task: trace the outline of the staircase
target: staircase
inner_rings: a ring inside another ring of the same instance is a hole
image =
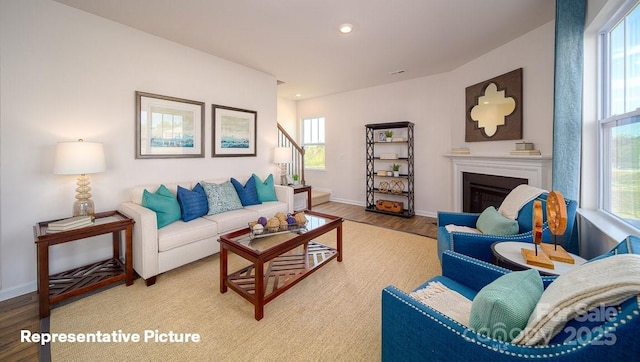
[[[314,206],[322,204],[330,201],[330,193],[322,191],[320,191],[312,189],[312,206]]]
[[[290,136],[282,126],[278,123],[277,125],[278,129],[278,147],[287,147],[292,149],[292,158],[291,162],[286,165],[287,169],[287,174],[292,175],[299,175],[299,180],[301,185],[306,185],[304,170],[304,156],[305,152],[304,148],[297,144],[294,139]]]

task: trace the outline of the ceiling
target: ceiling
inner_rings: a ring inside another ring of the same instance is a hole
[[[272,75],[279,81],[278,96],[290,99],[305,99],[450,71],[552,20],[555,13],[555,1],[543,0],[220,0],[55,0],[62,3],[257,70]],[[352,23],[355,29],[349,34],[342,34],[337,30],[342,23]]]

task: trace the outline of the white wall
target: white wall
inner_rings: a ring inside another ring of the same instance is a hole
[[[506,154],[515,147],[514,140],[464,143],[465,101],[465,88],[469,86],[518,68],[523,67],[523,107],[524,139],[535,143],[537,148],[549,156],[552,151],[554,22],[550,22],[448,73],[301,101],[297,105],[298,118],[320,115],[326,116],[327,137],[326,152],[326,172],[306,172],[307,182],[315,187],[332,190],[331,199],[361,205],[365,204],[365,124],[407,120],[415,123],[415,194],[415,212],[420,215],[435,216],[438,210],[453,210],[451,165],[449,159],[443,156],[453,147],[469,147],[473,154]]]
[[[81,138],[105,144],[108,171],[91,176],[93,197],[98,211],[114,210],[127,196],[127,188],[139,184],[191,180],[232,176],[247,176],[254,172],[264,175],[277,171],[271,160],[276,137],[276,79],[268,75],[115,23],[49,0],[1,0],[0,5],[0,123],[1,136],[0,199],[0,300],[35,290],[36,258],[32,227],[36,222],[69,216],[75,193],[75,176],[54,175],[52,171],[55,143]],[[134,94],[136,90],[206,102],[205,135],[205,158],[188,159],[138,160],[134,159]],[[211,158],[211,103],[258,111],[257,157],[227,158]],[[109,239],[99,238],[97,246],[82,241],[55,247],[51,256],[54,272],[90,260],[100,260],[109,256]]]

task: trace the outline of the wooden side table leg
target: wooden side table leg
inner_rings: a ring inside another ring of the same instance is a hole
[[[40,242],[37,246],[38,272],[39,313],[40,318],[44,318],[50,316],[49,293],[49,267],[48,244],[45,242]]]
[[[337,249],[338,253],[337,260],[338,262],[342,262],[342,224],[341,224],[337,227],[336,232],[337,230]]]
[[[308,191],[307,189],[307,206],[308,210],[312,210],[312,193],[310,188]]]
[[[134,281],[133,264],[132,241],[133,225],[129,224],[126,228],[125,233],[125,258],[126,280],[126,286],[132,285]]]
[[[227,291],[227,287],[226,283],[228,268],[227,262],[228,252],[224,245],[221,245],[220,254],[220,293],[224,293]]]

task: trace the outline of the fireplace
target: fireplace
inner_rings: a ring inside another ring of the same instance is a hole
[[[446,156],[450,158],[452,162],[452,171],[453,183],[452,187],[453,199],[453,211],[458,212],[463,212],[463,173],[469,173],[499,176],[522,179],[527,181],[520,183],[525,183],[531,186],[547,190],[551,189],[551,166],[552,160],[550,156],[521,156],[499,155],[459,155],[451,154]]]
[[[463,178],[462,186],[463,196],[463,212],[479,213],[485,210],[488,206],[493,206],[497,209],[508,194],[512,190],[517,186],[521,184],[528,184],[528,180],[523,178],[512,177],[473,173],[467,172],[463,172],[462,178]]]

